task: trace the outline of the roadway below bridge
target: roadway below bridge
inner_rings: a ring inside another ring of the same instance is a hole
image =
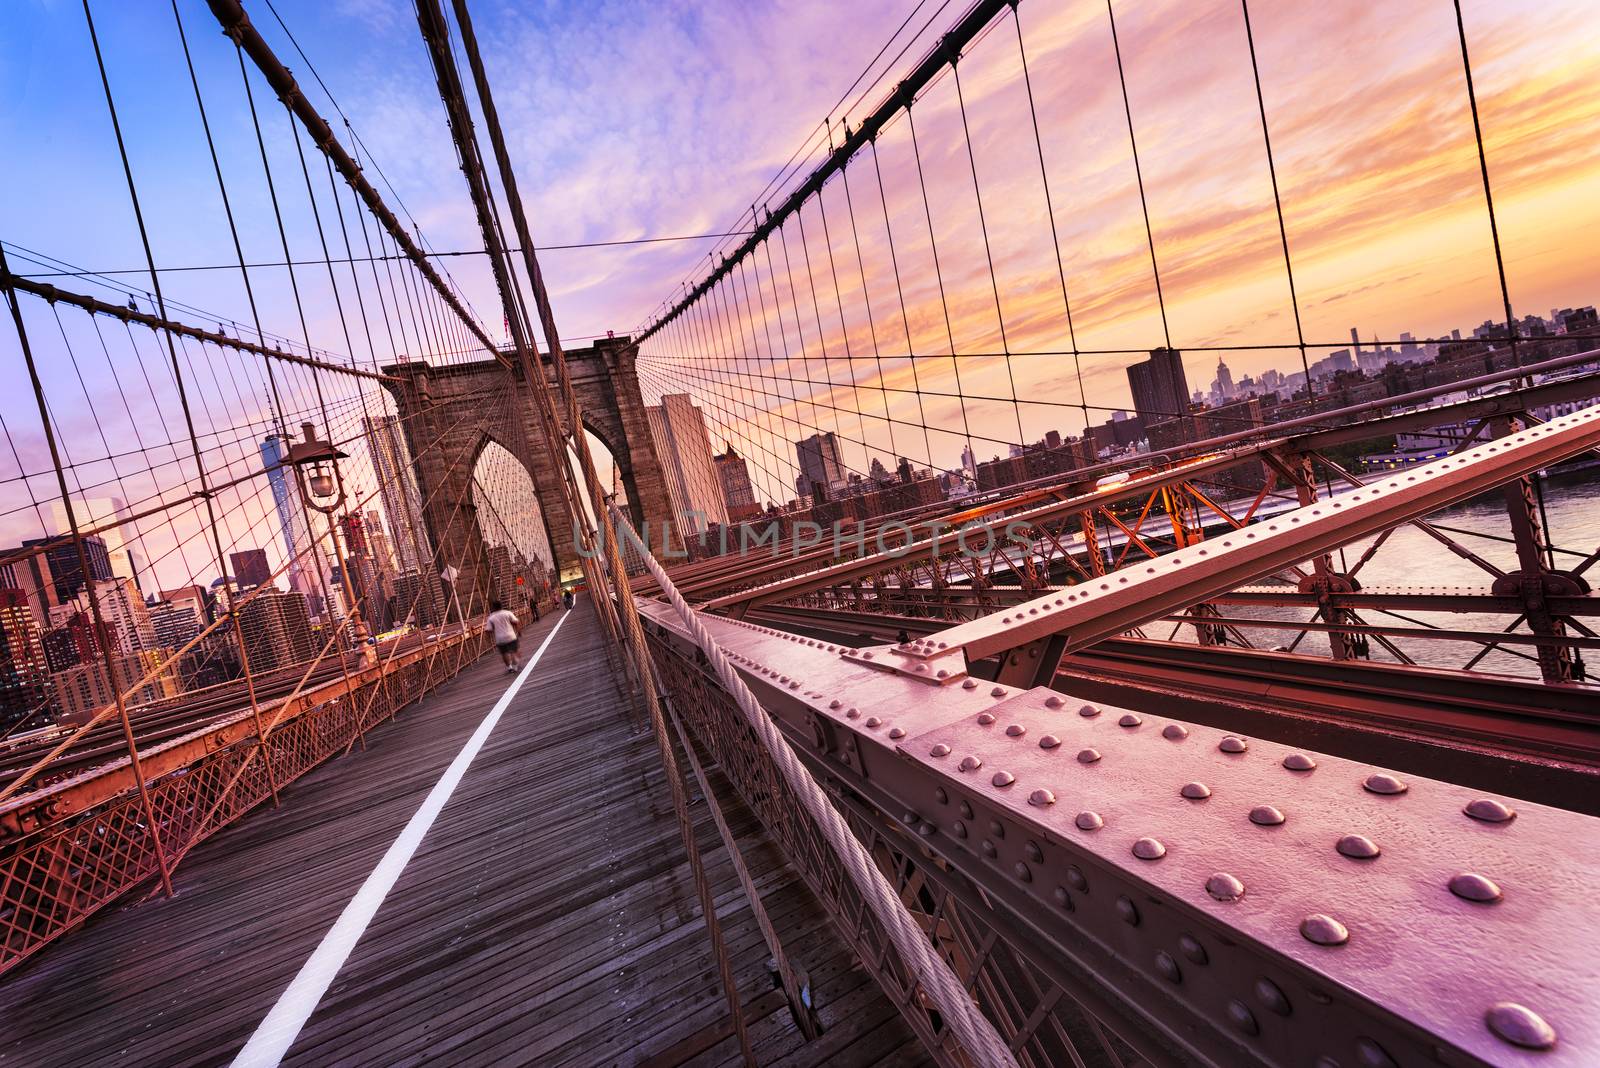
[[[518,687],[490,655],[368,735],[366,748],[318,767],[284,790],[281,808],[256,812],[197,846],[174,870],[176,897],[136,893],[0,979],[0,1064],[36,1067],[94,1064],[217,1065],[231,1062],[266,1020],[302,1020],[281,1062],[300,1065],[505,1064],[733,1064],[739,1059],[654,742],[616,679],[597,619],[585,602],[524,631],[523,656],[554,637]],[[902,1018],[846,950],[813,897],[713,768],[712,781],[790,958],[809,973],[825,1033],[807,1044],[767,972],[768,953],[702,799],[692,807],[753,1044],[761,1064],[921,1064],[929,1059]],[[507,695],[503,710],[385,893],[369,878],[417,819]],[[349,916],[358,899],[373,907],[368,924],[350,939]],[[325,988],[307,987],[303,973],[332,963]]]

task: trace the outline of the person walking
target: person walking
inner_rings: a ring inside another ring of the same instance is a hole
[[[520,622],[516,615],[504,608],[498,600],[492,600],[490,606],[491,610],[484,623],[484,630],[492,633],[494,641],[506,667],[507,673],[515,673],[521,667],[518,649]]]
[[[575,600],[574,595],[571,589],[567,589],[563,591],[562,598],[564,609],[569,610],[573,608]]]

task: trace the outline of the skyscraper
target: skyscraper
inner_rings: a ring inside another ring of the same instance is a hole
[[[230,554],[230,566],[233,571],[235,580],[240,588],[264,586],[271,583],[272,570],[268,562],[265,551],[261,549],[248,549]]]
[[[118,650],[123,653],[137,653],[156,649],[160,647],[148,608],[131,578],[117,577],[94,582],[93,590],[101,618],[117,636]],[[87,592],[78,594],[77,606],[84,615],[93,618]]]
[[[54,581],[47,555],[43,553],[35,553],[25,558],[0,566],[0,588],[20,590],[24,594],[39,627],[48,627],[49,610],[58,604]],[[5,556],[22,550],[7,550]]]
[[[755,515],[760,509],[750,478],[746,461],[736,454],[730,442],[725,452],[713,458],[721,485],[730,521],[736,521]]]
[[[274,588],[258,592],[238,609],[239,624],[252,672],[263,672],[304,662],[316,655],[319,647],[312,636],[305,596],[295,592],[286,593]]]
[[[392,537],[392,545],[401,570],[426,570],[431,561],[418,559],[418,546],[427,554],[426,532],[422,524],[422,503],[413,474],[398,417],[385,415],[363,420],[367,443],[379,484],[381,502]]]
[[[75,498],[71,499],[74,519],[80,531],[87,531],[121,519],[121,524],[102,530],[97,536],[104,543],[111,574],[132,579],[141,590],[145,578],[146,562],[139,548],[140,540],[136,525],[126,519],[129,510],[120,498]],[[72,528],[63,500],[55,500],[50,503],[55,536],[70,535]]]
[[[1134,401],[1135,410],[1147,425],[1185,416],[1189,412],[1190,394],[1179,350],[1170,348],[1153,349],[1147,360],[1129,366],[1126,371]]]
[[[1235,391],[1235,385],[1230,370],[1220,356],[1217,367],[1217,389],[1224,400],[1232,397]]]
[[[50,694],[48,683],[49,670],[36,622],[23,591],[13,588],[0,589],[0,731],[24,719],[32,726],[41,726],[52,717],[45,714]]]
[[[837,436],[832,432],[821,432],[795,443],[796,451],[801,475],[814,494],[818,486],[825,487],[830,495],[847,485],[847,477],[841,460]]]
[[[303,556],[298,555],[313,544],[300,499],[297,486],[281,464],[287,453],[287,445],[279,435],[267,435],[260,444],[260,453],[278,516],[288,564],[287,574],[290,588],[312,598],[320,595],[316,573],[319,568],[326,575],[321,552],[314,548]]]
[[[55,604],[68,604],[85,586],[82,566],[76,545],[70,539],[45,550],[44,555],[54,587]],[[82,537],[84,555],[87,559],[90,576],[97,580],[109,580],[113,575],[106,545],[103,539],[95,535]],[[24,540],[23,547],[37,546],[56,540],[52,538]]]
[[[713,462],[710,442],[701,412],[686,394],[663,395],[661,405],[645,409],[679,530],[683,534],[703,529],[708,524],[726,525],[729,520],[721,482]]]

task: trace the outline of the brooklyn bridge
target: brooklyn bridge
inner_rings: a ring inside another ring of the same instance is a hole
[[[1,13],[13,108],[0,234],[0,434],[0,1064],[471,1065],[1594,1066],[1600,1059],[1600,690],[1586,675],[1600,645],[1600,321],[1594,309],[1594,51],[1557,65],[1522,32],[1564,16],[1454,0],[1312,12],[1259,4],[990,0],[893,10],[516,6],[436,0],[325,11],[280,0],[87,1]],[[616,328],[562,332],[571,308]],[[614,65],[624,40],[661,64]]]

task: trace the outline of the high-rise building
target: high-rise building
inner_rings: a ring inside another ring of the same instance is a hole
[[[51,719],[49,706],[52,695],[48,685],[49,667],[40,638],[38,626],[22,589],[0,588],[0,730],[6,730],[26,719],[30,726],[42,726]]]
[[[735,452],[730,441],[724,453],[717,455],[714,459],[730,521],[735,522],[753,516],[761,510],[749,475],[747,462]]]
[[[230,563],[236,583],[240,589],[257,587],[272,584],[272,570],[264,550],[256,548],[230,554]]]
[[[156,601],[147,605],[149,616],[158,646],[165,649],[174,650],[182,647],[195,638],[204,627],[191,602],[185,601],[176,603],[165,601]]]
[[[149,611],[132,579],[119,577],[94,582],[93,590],[101,618],[117,635],[115,648],[121,653],[131,654],[160,648]],[[79,594],[76,603],[78,611],[93,618],[87,590]]]
[[[21,590],[26,597],[36,623],[41,629],[48,626],[49,610],[58,604],[55,586],[47,553],[33,553],[27,557],[0,566],[0,588]],[[22,551],[25,547],[6,551],[6,555]]]
[[[69,605],[53,609],[50,627],[43,632],[41,640],[48,667],[52,673],[66,670],[81,663],[87,663],[100,656],[103,648],[116,648],[115,630],[108,626],[102,635],[104,641],[98,640],[90,615]]]
[[[1190,394],[1179,350],[1170,348],[1153,349],[1149,358],[1126,369],[1136,412],[1148,425],[1185,416],[1189,412]]]
[[[340,518],[339,523],[345,542],[345,561],[351,574],[341,577],[340,582],[348,605],[358,606],[371,634],[385,630],[386,599],[378,569],[372,555],[368,529],[362,516],[356,513],[349,513]]]
[[[173,605],[179,608],[191,611],[202,627],[208,624],[211,620],[212,599],[203,586],[192,584],[170,590],[160,590],[159,600]]]
[[[962,449],[961,456],[961,467],[970,476],[975,476],[977,465],[976,457],[970,443]]]
[[[120,691],[127,706],[139,706],[174,696],[179,692],[177,668],[174,663],[163,663],[162,654],[154,652],[119,653],[110,659],[115,672],[115,682],[108,676],[105,657],[85,662],[50,677],[62,721],[80,723],[114,703]]]
[[[288,445],[279,435],[269,435],[260,442],[260,453],[276,509],[288,564],[287,572],[289,588],[306,596],[310,605],[317,610],[321,608],[321,591],[327,580],[327,567],[323,552],[314,545],[296,482],[286,471],[282,463],[288,452]]]
[[[366,439],[379,484],[380,498],[401,570],[427,570],[432,559],[419,559],[419,550],[428,555],[421,499],[414,477],[402,430],[397,416],[385,416],[364,419]]]
[[[728,514],[719,477],[712,459],[712,451],[702,414],[687,394],[668,394],[661,398],[661,405],[645,409],[680,533],[687,534],[703,529],[709,524],[728,524]]]
[[[84,587],[83,569],[76,544],[71,539],[52,545],[43,552],[54,585],[55,603],[61,605],[72,601]],[[91,577],[97,580],[110,580],[113,574],[105,541],[96,534],[82,537],[83,548]],[[25,540],[23,547],[41,546],[56,541],[55,537]]]
[[[80,532],[105,527],[96,536],[104,542],[112,575],[129,578],[141,589],[145,579],[146,562],[140,548],[141,540],[135,523],[127,519],[128,509],[120,498],[75,498],[71,500],[74,519]],[[64,500],[52,500],[51,508],[54,535],[70,535],[72,527]],[[116,526],[106,526],[116,521]]]
[[[817,487],[825,487],[828,495],[832,496],[848,485],[848,479],[841,459],[837,435],[832,432],[821,432],[795,443],[800,472],[814,496]]]
[[[419,628],[437,626],[444,618],[446,604],[440,578],[430,570],[424,571],[407,570],[395,576],[393,583],[393,598],[391,604],[392,621],[395,626],[408,625]]]
[[[1235,384],[1230,370],[1222,358],[1219,358],[1217,369],[1217,377],[1216,382],[1218,392],[1224,400],[1231,398],[1235,391]]]
[[[269,588],[255,593],[249,601],[238,608],[238,620],[252,672],[265,672],[310,660],[319,650],[313,637],[305,597],[299,593]]]

